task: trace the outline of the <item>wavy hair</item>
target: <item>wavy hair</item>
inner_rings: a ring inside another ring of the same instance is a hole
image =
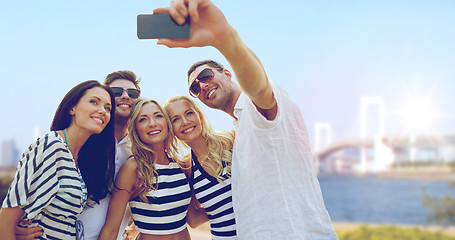
[[[50,129],[52,131],[57,131],[69,127],[72,121],[72,117],[69,110],[74,107],[85,94],[87,90],[97,87],[102,88],[108,92],[112,105],[110,120],[100,134],[94,134],[90,136],[79,151],[77,164],[86,185],[90,199],[98,203],[101,199],[105,198],[112,188],[114,182],[115,160],[115,139],[114,135],[115,109],[115,100],[114,95],[111,89],[95,80],[90,80],[81,83],[71,89],[64,97],[60,103],[55,113]]]
[[[212,161],[213,164],[208,164],[206,162],[204,166],[211,168],[214,172],[214,176],[219,182],[223,181],[231,176],[232,149],[235,136],[234,130],[225,130],[215,131],[211,126],[207,118],[201,109],[194,100],[187,96],[181,95],[170,97],[165,103],[163,108],[168,109],[170,104],[177,101],[182,100],[187,101],[199,116],[201,120],[202,126],[202,133],[203,138],[207,141],[209,152],[208,158]],[[223,168],[226,167],[226,177],[223,177]],[[181,141],[183,145],[189,148],[187,144]]]
[[[147,193],[152,190],[156,190],[156,180],[158,176],[155,166],[157,160],[155,151],[153,150],[141,140],[137,131],[136,121],[143,106],[147,104],[154,104],[164,113],[168,128],[168,135],[164,143],[165,149],[163,149],[167,154],[168,157],[174,159],[175,161],[179,161],[178,149],[176,145],[177,141],[173,131],[172,125],[170,122],[169,116],[165,110],[157,101],[142,98],[137,100],[134,106],[129,120],[128,127],[129,136],[131,144],[131,150],[137,164],[137,174],[139,185],[136,191],[141,200],[148,203],[146,196]]]

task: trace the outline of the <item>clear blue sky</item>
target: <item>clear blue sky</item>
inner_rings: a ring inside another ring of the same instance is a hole
[[[323,1],[267,0],[263,1],[215,0],[218,5],[246,43],[261,59],[270,78],[286,89],[301,107],[312,141],[315,122],[331,122],[335,139],[359,137],[359,118],[360,100],[361,96],[384,97],[386,112],[386,134],[401,134],[409,123],[397,114],[406,102],[406,96],[425,98],[431,112],[421,111],[422,116],[433,116],[423,128],[430,132],[455,134],[455,30],[455,1],[447,0],[423,1],[419,0],[397,1],[353,1],[341,0]],[[0,140],[16,139],[20,152],[33,140],[33,127],[38,125],[42,133],[47,132],[58,104],[69,89],[78,83],[90,79],[96,79],[102,82],[108,73],[118,70],[131,70],[141,77],[142,96],[163,102],[174,94],[187,94],[186,71],[194,61],[213,58],[229,67],[221,55],[212,48],[174,49],[156,45],[156,40],[138,40],[136,36],[136,14],[151,13],[155,8],[169,5],[167,0],[143,1],[3,1],[0,10],[0,61],[3,108],[0,121]],[[225,113],[205,108],[215,129],[232,128],[232,121]],[[419,133],[423,129],[413,129]]]

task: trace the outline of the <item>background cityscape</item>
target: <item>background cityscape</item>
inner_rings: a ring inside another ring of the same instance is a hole
[[[455,60],[455,1],[447,0],[359,1],[355,0],[301,1],[288,0],[271,1],[214,0],[244,41],[261,60],[269,78],[285,89],[300,107],[304,117],[318,168],[322,192],[327,208],[334,223],[344,222],[425,225],[430,211],[422,205],[422,188],[434,196],[455,195],[450,185],[453,179],[455,121],[455,72],[453,67]],[[102,82],[107,74],[119,70],[133,70],[141,79],[141,96],[162,102],[175,94],[189,94],[186,84],[186,70],[196,61],[212,58],[230,68],[222,55],[212,48],[170,49],[155,44],[155,40],[138,40],[136,34],[136,15],[152,12],[154,8],[168,6],[168,1],[128,1],[112,0],[90,1],[4,1],[0,10],[0,64],[3,107],[0,122],[0,166],[15,166],[19,156],[35,138],[47,132],[59,102],[70,88],[85,80],[96,79]],[[232,119],[224,113],[202,106],[214,129],[233,129]]]
[[[285,89],[301,108],[311,140],[315,139],[315,124],[326,121],[331,124],[333,142],[344,139],[360,138],[361,97],[381,97],[384,104],[384,135],[455,134],[455,98],[453,92],[455,88],[453,65],[455,61],[455,32],[451,30],[455,24],[455,2],[449,0],[423,1],[356,1],[352,0],[334,1],[262,1],[260,5],[254,1],[215,1],[244,41],[261,60],[270,79]],[[169,1],[60,1],[52,0],[47,2],[25,1],[5,1],[0,10],[0,28],[3,36],[0,40],[0,69],[2,73],[0,84],[7,87],[2,93],[5,104],[0,122],[0,140],[14,139],[21,153],[33,140],[35,128],[41,133],[47,132],[58,104],[69,89],[78,83],[90,79],[102,81],[109,72],[126,69],[134,71],[141,79],[142,96],[163,102],[174,94],[187,94],[186,70],[196,61],[210,58],[219,61],[230,69],[223,56],[212,48],[170,49],[155,44],[157,40],[138,40],[136,34],[136,15],[143,13],[151,13],[154,8],[166,6]],[[224,113],[203,107],[215,129],[233,129],[232,119]],[[368,115],[378,114],[374,108],[370,106]],[[367,135],[376,133],[376,129],[369,127]]]

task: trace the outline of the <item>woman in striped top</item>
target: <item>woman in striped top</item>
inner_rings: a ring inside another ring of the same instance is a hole
[[[234,138],[234,130],[214,131],[199,106],[190,98],[186,96],[174,96],[168,100],[164,105],[171,119],[176,137],[191,148],[191,171],[190,184],[194,192],[194,197],[188,210],[187,221],[191,227],[195,227],[208,220],[211,227],[212,239],[237,239],[235,220],[232,202],[231,181],[230,177],[231,167],[232,150]],[[206,214],[201,214],[204,210]]]
[[[128,127],[129,136],[132,144],[132,156],[123,164],[117,175],[113,192],[109,205],[106,221],[101,231],[99,239],[113,240],[117,235],[121,220],[128,201],[130,206],[135,226],[140,233],[139,239],[143,240],[158,239],[186,240],[190,239],[186,224],[186,217],[187,209],[191,199],[191,192],[187,178],[178,163],[176,140],[167,114],[158,102],[153,100],[139,99],[134,106]]]
[[[27,220],[33,223],[22,227],[39,227],[44,231],[38,239],[76,239],[76,233],[83,235],[83,230],[77,220],[78,214],[82,212],[87,196],[97,202],[106,196],[113,178],[115,141],[113,124],[114,96],[111,90],[96,81],[86,81],[74,87],[65,95],[56,112],[51,127],[51,132],[36,140],[24,153],[18,165],[15,177],[4,200],[0,214],[0,239],[15,239],[15,228],[21,220]],[[97,170],[95,175],[90,168]]]

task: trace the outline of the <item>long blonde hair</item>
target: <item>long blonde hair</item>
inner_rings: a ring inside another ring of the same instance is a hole
[[[205,165],[212,169],[214,173],[213,177],[220,181],[226,180],[223,176],[223,169],[226,165],[226,177],[230,177],[231,173],[232,151],[235,134],[234,130],[225,130],[215,131],[211,126],[207,118],[201,109],[194,100],[187,96],[181,95],[170,97],[165,103],[163,108],[168,109],[170,104],[177,101],[182,100],[187,101],[190,105],[197,113],[201,119],[202,127],[202,134],[203,138],[207,141],[209,152],[208,159],[214,163]],[[183,145],[189,148],[187,144],[181,141]]]
[[[177,144],[177,140],[173,132],[173,128],[168,115],[164,108],[156,101],[141,98],[137,100],[133,108],[132,113],[129,119],[128,127],[129,137],[131,144],[131,150],[137,164],[137,174],[139,186],[136,191],[140,199],[145,202],[148,202],[146,195],[150,190],[156,190],[156,184],[158,176],[155,166],[157,160],[156,153],[146,144],[141,140],[137,131],[136,120],[139,116],[140,111],[145,104],[154,104],[164,113],[168,128],[168,135],[164,142],[165,149],[164,150],[167,154],[167,156],[177,161],[179,160]]]

